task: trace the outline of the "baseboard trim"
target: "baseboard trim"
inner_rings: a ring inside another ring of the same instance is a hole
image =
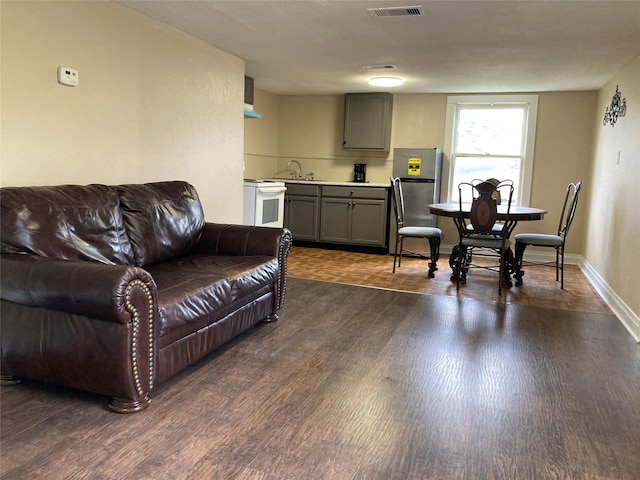
[[[640,344],[640,317],[627,306],[626,304],[588,262],[584,259],[581,268],[587,279],[627,330],[632,336],[636,342]]]
[[[632,310],[625,303],[591,265],[586,261],[582,255],[566,253],[565,256],[565,264],[578,265],[584,274],[586,278],[606,304],[612,311],[638,344],[640,344],[640,317]],[[555,252],[551,249],[540,250],[528,249],[525,253],[523,260],[534,262],[555,262]],[[441,245],[441,252],[447,255],[451,253],[453,245]]]

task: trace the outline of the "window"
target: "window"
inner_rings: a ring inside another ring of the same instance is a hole
[[[458,201],[458,184],[476,179],[485,180],[491,178],[502,180],[511,179],[514,183],[514,202],[521,205],[529,205],[530,197],[538,97],[534,95],[496,95],[492,96],[448,97],[446,144],[449,148],[447,152],[451,167],[449,173],[449,201]]]

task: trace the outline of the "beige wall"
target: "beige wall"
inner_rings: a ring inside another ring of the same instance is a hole
[[[391,141],[391,152],[353,152],[342,149],[343,107],[343,96],[279,96],[276,100],[279,105],[277,133],[279,139],[276,158],[277,168],[273,164],[273,157],[269,162],[261,161],[260,166],[248,165],[246,174],[269,177],[277,170],[285,168],[288,159],[299,159],[305,173],[312,171],[318,179],[348,181],[352,180],[353,162],[367,163],[367,177],[370,182],[388,183],[392,168],[392,152],[394,147],[444,147],[447,94],[415,94],[411,95],[394,95]],[[520,225],[517,231],[551,232],[557,229],[558,217],[568,182],[581,180],[587,183],[590,173],[593,121],[596,110],[597,92],[551,92],[540,94],[533,179],[532,205],[547,209],[550,213],[544,221]],[[585,210],[579,210],[567,248],[568,253],[581,255],[584,251]],[[268,151],[271,157],[274,151],[272,140],[262,148],[253,131],[247,130],[246,146],[250,145],[252,152]],[[451,221],[442,220],[439,225],[444,231],[444,245],[452,245],[457,239],[457,233]],[[257,129],[273,133],[273,120],[265,118],[252,125]],[[443,178],[442,187],[446,193],[447,180]],[[449,171],[446,158],[444,171]],[[270,168],[274,171],[265,173]]]
[[[278,96],[255,89],[254,94],[254,111],[262,115],[262,119],[250,118],[244,118],[245,129],[244,155],[246,178],[262,178],[271,177],[278,169],[278,155],[279,105]]]
[[[290,160],[299,160],[303,167],[303,173],[313,172],[316,178],[337,181],[351,181],[353,177],[353,163],[367,163],[367,180],[377,183],[387,183],[392,169],[392,154],[388,152],[373,152],[351,151],[342,149],[343,109],[343,95],[311,96],[275,96],[256,89],[255,110],[263,114],[263,118],[246,126],[245,151],[246,172],[248,176],[269,177],[278,171],[286,177],[287,173],[282,171]],[[395,95],[394,103],[391,144],[411,147],[440,146],[444,135],[444,117],[446,105],[446,95]],[[275,150],[273,142],[274,135],[278,138]]]
[[[640,56],[619,73],[599,92],[594,123],[594,145],[592,158],[593,178],[592,186],[587,191],[582,206],[588,213],[588,220],[585,229],[585,257],[602,281],[613,293],[620,303],[619,307],[623,315],[627,312],[629,317],[635,316],[635,325],[630,327],[640,339],[640,323],[636,322],[640,314],[640,296],[638,292],[638,276],[640,269]],[[610,105],[617,86],[627,103],[627,113],[614,126],[601,124],[605,108]],[[616,161],[620,151],[620,162]]]
[[[74,183],[133,183],[177,179],[188,180],[198,189],[208,221],[240,223],[242,219],[242,164],[244,128],[242,109],[244,62],[196,39],[111,2],[1,2],[1,128],[0,173],[2,186]],[[58,65],[73,68],[79,71],[79,86],[71,88],[57,84],[56,71]]]
[[[581,181],[583,185],[583,193],[591,188],[591,160],[593,129],[593,119],[596,114],[597,92],[552,92],[540,94],[536,139],[531,201],[531,205],[545,209],[549,212],[544,221],[518,225],[519,232],[525,230],[536,233],[549,233],[557,231],[560,212],[568,183]],[[566,250],[568,254],[584,255],[584,231],[587,211],[581,203],[568,236]],[[528,247],[528,251],[537,249]]]
[[[388,154],[352,152],[342,149],[343,133],[343,95],[324,95],[322,96],[280,96],[280,107],[279,154],[281,160],[280,167],[284,167],[289,160],[298,159],[302,165],[304,173],[313,172],[316,179],[343,181],[351,181],[353,177],[353,163],[368,163],[368,180],[381,181],[375,178],[375,167],[385,166]]]

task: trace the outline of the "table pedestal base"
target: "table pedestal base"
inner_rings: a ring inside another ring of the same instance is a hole
[[[494,271],[499,267],[484,266],[478,265],[472,265],[473,255],[473,248],[468,249],[465,247],[461,247],[465,250],[462,253],[462,262],[460,262],[460,245],[455,245],[449,257],[449,264],[452,270],[451,281],[457,282],[459,278],[461,283],[466,283],[466,277],[467,273],[470,268],[482,268]],[[504,264],[503,273],[502,286],[508,287],[512,287],[511,274],[515,272],[514,257],[512,250],[509,247],[504,253],[500,261]]]

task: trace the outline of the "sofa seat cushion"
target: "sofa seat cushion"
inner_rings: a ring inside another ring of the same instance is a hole
[[[156,282],[158,294],[159,324],[160,347],[200,329],[273,289],[278,274],[278,262],[275,257],[265,256],[214,256],[203,254],[194,254],[154,265],[146,268]]]

